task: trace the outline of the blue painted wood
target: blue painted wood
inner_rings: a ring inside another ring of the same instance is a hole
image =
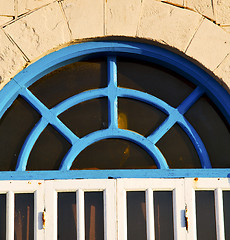
[[[65,179],[106,179],[129,178],[189,178],[230,178],[230,169],[229,168],[225,169],[153,169],[143,169],[121,170],[84,170],[56,171],[30,171],[0,172],[0,180],[42,180]]]
[[[177,122],[181,126],[191,139],[198,153],[203,168],[210,168],[211,166],[206,150],[199,136],[189,123],[182,116],[203,93],[207,94],[216,104],[230,123],[230,95],[211,77],[199,67],[178,55],[161,48],[154,46],[150,46],[138,43],[122,42],[89,42],[70,46],[48,55],[32,64],[15,76],[13,80],[4,87],[0,94],[0,117],[4,114],[7,109],[19,94],[20,94],[39,112],[46,121],[54,126],[73,146],[62,161],[61,169],[60,173],[70,168],[75,157],[86,147],[94,142],[107,138],[123,138],[134,142],[146,149],[154,159],[160,171],[168,168],[167,164],[162,154],[154,144]],[[84,92],[62,102],[50,110],[47,108],[26,88],[45,75],[54,70],[69,63],[75,62],[83,57],[93,53],[102,54],[106,54],[108,56],[108,87],[106,88]],[[116,83],[117,79],[116,59],[114,56],[120,54],[150,61],[158,64],[177,72],[199,86],[176,110],[164,102],[146,93],[128,89],[118,88]],[[57,117],[61,113],[72,106],[79,103],[94,98],[104,96],[108,96],[109,100],[109,129],[99,131],[88,135],[80,139],[65,126]],[[127,130],[122,130],[117,128],[117,96],[122,97],[128,97],[143,101],[152,105],[158,108],[169,115],[168,119],[151,135],[147,139],[140,135]],[[32,131],[28,137],[21,151],[17,167],[17,174],[25,170],[27,159],[34,143],[42,131],[43,124],[39,123]],[[188,177],[191,170],[186,171],[182,170],[178,173]],[[71,174],[72,171],[65,171],[65,174]],[[122,174],[127,172],[120,170]],[[206,174],[210,173],[204,170]],[[43,171],[37,173],[43,174]]]
[[[173,114],[169,114],[171,115],[167,118],[165,120],[157,129],[154,130],[156,131],[154,131],[146,138],[154,143],[152,144],[155,144],[170,130],[177,121],[177,118],[176,120]]]
[[[192,126],[185,118],[182,118],[178,120],[178,123],[187,134],[192,142],[196,150],[200,160],[202,168],[212,168],[208,154],[206,149],[201,139],[198,134]]]
[[[25,141],[19,155],[16,168],[16,171],[25,171],[26,169],[27,164],[29,156],[35,143],[42,132],[46,127],[48,124],[47,120],[45,118],[41,118],[39,122],[37,123],[28,136]]]
[[[54,107],[50,110],[55,116],[57,116],[65,111],[70,108],[76,105],[85,101],[90,100],[96,98],[107,97],[108,95],[108,88],[101,88],[103,89],[98,89],[90,90],[77,94],[65,100]]]
[[[171,107],[170,105],[158,98],[154,96],[147,93],[131,89],[121,88],[118,87],[117,89],[117,93],[119,97],[123,97],[135,99],[149,104],[157,108],[165,113],[169,115],[174,111],[175,111],[175,108]]]
[[[11,80],[0,92],[0,118],[2,117],[5,112],[11,105],[16,98],[17,98],[21,87],[13,80]]]
[[[204,90],[200,87],[198,86],[183,102],[179,105],[177,109],[179,113],[183,114],[182,115],[186,113],[191,106],[204,94]]]
[[[65,171],[70,169],[74,160],[80,152],[93,143],[102,140],[102,139],[117,138],[125,139],[133,142],[137,144],[147,151],[150,155],[155,161],[156,164],[159,169],[168,169],[168,166],[165,159],[159,149],[150,141],[141,135],[137,133],[131,131],[120,129],[119,128],[115,129],[108,128],[108,129],[98,131],[91,133],[84,137],[78,140],[69,151],[65,157],[64,158],[59,169],[62,171]]]
[[[78,139],[78,137],[68,128],[51,112],[46,106],[27,89],[26,88],[22,88],[20,94],[23,98],[33,106],[42,116],[42,117],[46,119],[49,124],[50,124],[58,131],[72,144],[74,144]]]
[[[161,65],[179,73],[196,84],[201,86],[209,96],[217,105],[230,123],[230,104],[223,104],[223,102],[230,102],[230,95],[210,76],[203,70],[191,62],[176,54],[156,46],[149,46],[141,43],[121,42],[88,42],[83,44],[72,45],[50,54],[37,61],[36,63],[32,64],[15,76],[14,79],[20,86],[25,86],[27,87],[43,76],[56,69],[69,63],[76,61],[81,57],[86,55],[95,53],[100,54],[100,53],[107,54],[111,53],[131,55],[131,57],[141,58]]]
[[[108,99],[109,103],[108,107],[109,117],[108,119],[109,123],[109,128],[113,129],[114,128],[118,128],[118,107],[117,88],[117,72],[116,57],[112,56],[113,57],[108,57],[108,64],[107,62],[108,68]]]

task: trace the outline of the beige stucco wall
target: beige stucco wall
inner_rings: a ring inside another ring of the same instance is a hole
[[[74,42],[101,37],[116,36],[130,37],[140,40],[151,40],[148,42],[154,44],[158,43],[172,50],[176,50],[181,54],[193,59],[196,63],[201,65],[209,71],[215,74],[217,78],[226,89],[230,90],[230,0],[224,0],[138,0],[61,0],[57,1],[51,0],[0,0],[0,90],[13,77],[24,68],[30,64],[48,53]]]

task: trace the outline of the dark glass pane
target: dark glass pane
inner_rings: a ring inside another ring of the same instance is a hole
[[[17,159],[21,149],[28,135],[40,118],[39,113],[34,110],[22,97],[18,97],[11,106],[5,113],[0,120],[0,150],[1,154],[0,167],[0,171],[11,170],[15,170]]]
[[[145,62],[141,60],[136,60],[124,58],[118,58],[117,65],[118,63],[118,86],[122,87],[134,89],[149,93],[163,100],[169,104],[175,107],[179,105],[192,91],[194,87],[191,83],[179,75],[165,68],[163,68],[152,63]]]
[[[118,117],[118,124],[119,128],[132,130],[146,136],[150,135],[153,132],[166,118],[168,116],[161,111],[148,104],[139,101],[126,98],[119,98]]]
[[[57,132],[51,125],[48,125],[44,131],[42,133],[35,144],[31,152],[28,162],[27,166],[27,170],[55,170],[59,169],[59,166],[63,158],[68,151],[68,150],[71,146],[64,137]]]
[[[206,239],[211,240],[216,240],[216,236],[215,215],[215,209],[214,196],[214,192],[212,191],[196,191],[196,214],[197,234],[197,240],[202,240]]]
[[[230,191],[223,191],[223,204],[224,214],[224,218],[225,234],[225,240],[230,239]]]
[[[147,239],[146,226],[146,207],[145,196],[145,192],[127,192],[127,230],[128,240],[142,240]]]
[[[176,124],[161,138],[157,144],[157,145],[165,157],[170,168],[201,168],[201,165],[196,151],[192,143],[187,135],[182,129],[179,125]]]
[[[61,240],[72,240],[77,239],[77,227],[76,206],[76,192],[60,192],[62,193],[58,193],[58,239]]]
[[[107,67],[105,59],[101,59],[97,60],[92,60],[73,63],[66,66],[58,69],[45,76],[33,84],[29,89],[49,108],[50,108],[70,97],[86,90],[99,88],[107,86]]]
[[[133,143],[122,139],[106,139],[101,141],[100,141],[93,144],[88,147],[79,154],[75,160],[71,168],[72,170],[77,169],[128,169],[126,168],[134,169],[143,168],[141,169],[150,168],[157,168],[154,161],[148,154],[144,149]]]
[[[15,225],[14,230],[14,239],[17,240],[23,240],[21,239],[29,240],[33,240],[34,238],[34,195],[33,193],[29,193],[23,194],[25,193],[21,194],[15,194],[15,214],[14,221]]]
[[[83,102],[69,109],[60,115],[59,114],[59,119],[68,127],[79,137],[82,137],[88,134],[97,130],[104,129],[108,127],[108,109],[107,98],[97,98],[99,99],[94,99],[89,101]]]
[[[173,225],[173,207],[172,192],[168,191],[154,191],[153,195],[154,197],[154,214],[155,234],[155,240],[173,240],[174,238]]]
[[[6,195],[4,194],[0,194],[0,239],[6,239]]]
[[[103,197],[103,192],[85,192],[84,197],[85,195],[85,240],[103,240],[104,238],[104,218]]]
[[[225,120],[222,115],[219,111],[207,97],[203,97],[193,105],[188,111],[185,115],[188,120],[193,126],[198,133],[202,140],[206,148],[210,158],[211,163],[213,168],[230,168],[230,128],[228,123],[223,121]]]

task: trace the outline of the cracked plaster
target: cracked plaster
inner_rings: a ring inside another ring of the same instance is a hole
[[[94,0],[93,5],[91,0],[67,0],[62,2],[63,9],[66,17],[66,19],[72,35],[72,39],[88,38],[96,36],[104,36],[104,1],[102,0]]]
[[[212,71],[221,63],[230,51],[230,35],[210,21],[209,22],[206,18],[202,23],[191,42],[186,52],[187,55],[195,59],[201,63],[206,67]]]
[[[136,34],[139,19],[141,11],[141,6],[142,0],[125,0],[127,1],[119,0],[111,0],[107,2],[106,7],[106,35],[118,35],[135,36]]]
[[[167,5],[163,3],[150,0],[143,0],[143,8],[137,33],[137,37],[142,37],[158,41],[163,43],[177,48],[184,52],[196,30],[202,20],[202,16],[194,12],[190,11],[186,9],[179,8],[171,5]]]
[[[230,4],[229,0],[149,0],[129,0],[125,1],[119,0],[95,0],[93,4],[90,0],[68,0],[56,1],[52,3],[54,0],[17,0],[20,4],[18,11],[18,15],[28,13],[12,22],[12,18],[15,14],[14,0],[8,0],[7,5],[4,0],[0,0],[0,28],[6,25],[3,30],[12,38],[12,42],[1,34],[0,53],[5,62],[1,66],[1,86],[7,82],[17,71],[19,62],[23,67],[25,62],[24,58],[34,61],[43,55],[62,45],[67,43],[72,40],[80,40],[84,38],[88,38],[104,36],[119,35],[146,38],[174,47],[194,58],[209,69],[214,71],[216,75],[222,77],[230,89],[229,74],[229,67],[230,62],[229,58],[230,46],[229,38],[230,28]],[[202,15],[210,19],[216,20],[219,26],[206,19],[201,23],[203,19]],[[5,42],[9,43],[6,51],[5,47]],[[14,66],[16,57],[20,59]],[[7,53],[13,60],[5,57]],[[33,13],[29,10],[35,10]],[[11,45],[12,51],[9,48]]]
[[[0,90],[8,81],[9,83],[10,78],[14,76],[18,71],[22,70],[22,69],[26,62],[18,48],[8,39],[4,32],[0,29],[0,78],[0,84]]]
[[[58,3],[54,3],[22,18],[14,23],[7,26],[5,30],[12,38],[17,44],[24,53],[30,60],[35,59],[46,52],[55,47],[70,41],[69,32],[66,22],[62,20],[62,15],[60,7]]]

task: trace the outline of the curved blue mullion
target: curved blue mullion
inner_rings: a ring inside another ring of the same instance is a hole
[[[171,111],[169,116],[153,133],[148,136],[148,139],[152,141],[155,144],[163,137],[176,122],[181,119],[182,115],[202,96],[204,92],[202,88],[198,86],[182,103],[178,106],[178,108]]]
[[[168,104],[162,100],[154,96],[147,93],[136,90],[124,88],[117,87],[117,93],[119,97],[125,97],[134,99],[142,101],[151,105],[159,109],[165,113],[169,115],[176,110],[172,107]]]
[[[196,131],[188,121],[183,117],[181,117],[178,121],[178,123],[187,134],[188,135],[196,150],[200,160],[202,168],[212,168],[210,160],[206,149],[200,137]]]
[[[46,118],[48,122],[49,122],[52,117],[48,108],[36,97],[26,88],[22,88],[20,92],[20,94],[32,107],[44,117]]]
[[[78,141],[79,137],[76,136],[65,124],[56,117],[57,118],[54,118],[52,122],[49,123],[63,136],[73,145],[74,143]]]
[[[99,89],[95,89],[86,91],[75,95],[63,101],[51,109],[50,111],[56,116],[60,115],[61,113],[78,104],[82,102],[87,101],[92,99],[97,98],[108,96],[108,88],[101,88]]]
[[[108,114],[109,128],[118,128],[118,107],[117,88],[117,70],[116,57],[114,56],[109,56],[107,59],[108,77]]]
[[[47,120],[45,118],[41,118],[39,121],[32,130],[26,139],[20,152],[17,162],[16,171],[25,171],[26,169],[27,164],[29,156],[34,145],[38,138],[42,132],[46,127],[48,124]]]
[[[146,138],[155,144],[170,130],[177,121],[177,117],[176,119],[172,113],[157,129],[156,129]]]
[[[126,130],[120,129],[105,129],[107,130],[102,130],[95,132],[92,133],[78,140],[72,147],[63,159],[61,164],[59,170],[64,171],[69,170],[71,167],[74,160],[82,150],[83,150],[90,145],[96,142],[104,139],[113,138],[119,138],[128,140],[133,142],[137,144],[146,150],[155,161],[156,164],[159,169],[168,169],[168,166],[165,159],[159,149],[150,141],[144,137],[134,132]]]
[[[219,83],[218,83],[202,69],[180,56],[165,49],[155,46],[149,46],[144,44],[131,42],[111,42],[107,41],[105,42],[89,42],[80,44],[72,45],[47,55],[33,64],[32,64],[18,74],[12,79],[20,85],[27,87],[43,76],[56,69],[78,60],[85,56],[93,54],[130,54],[134,57],[151,61],[171,69],[177,72],[190,80],[196,84],[202,86],[207,94],[210,96],[221,110],[229,123],[230,123],[230,104],[223,104],[224,101],[230,102],[230,96],[227,91],[221,88]]]
[[[46,119],[48,123],[49,123],[72,144],[74,144],[78,139],[78,137],[66,126],[50,111],[45,105],[26,88],[22,88],[21,92],[20,93],[21,96],[26,99],[26,101],[30,103],[42,116],[42,117]]]
[[[147,97],[140,92],[136,95],[135,90],[124,91],[117,87],[116,91],[121,93],[120,97],[127,97],[136,99],[150,104],[158,108],[169,115],[169,116],[159,128],[163,126],[166,131],[174,122],[173,118],[177,116],[177,121],[190,138],[201,160],[202,167],[207,168],[211,167],[206,149],[199,136],[187,120],[182,116],[203,93],[199,91],[199,88],[211,98],[224,115],[227,121],[230,123],[230,94],[225,90],[210,76],[203,70],[191,62],[165,49],[154,46],[147,46],[141,43],[119,42],[91,42],[73,45],[52,53],[32,64],[15,76],[0,92],[0,118],[16,97],[20,94],[49,122],[60,131],[65,133],[65,136],[72,133],[66,129],[67,127],[57,119],[57,113],[63,110],[64,102],[57,106],[57,112],[55,108],[50,110],[35,101],[28,96],[29,92],[23,88],[27,87],[45,75],[54,70],[65,65],[82,59],[93,54],[104,54],[108,56],[117,55],[124,55],[146,60],[153,62],[177,72],[199,86],[176,110],[162,101],[154,99],[154,96]],[[82,141],[73,134],[71,138],[73,145],[71,149],[73,149]],[[18,160],[17,167],[17,173],[21,174],[20,171],[25,168],[23,160]],[[156,148],[154,154],[157,154],[157,148],[154,144],[157,138],[144,139],[145,141],[152,142],[152,147]],[[24,154],[29,151],[28,143],[24,143],[26,149]],[[105,89],[104,96],[108,96],[108,88]],[[135,142],[133,138],[129,140]],[[161,152],[159,156],[161,160]],[[24,160],[24,157],[19,158]],[[176,112],[178,110],[178,117]],[[75,154],[73,150],[72,154]],[[137,144],[142,145],[137,142]]]
[[[202,96],[204,92],[202,88],[198,86],[182,103],[178,106],[178,108],[171,112],[169,116],[153,133],[148,136],[148,139],[152,141],[155,145],[169,130],[181,117],[198,99]]]
[[[0,101],[1,105],[0,110],[0,118],[2,117],[6,110],[10,107],[13,102],[17,97],[19,93],[21,86],[13,80],[9,81],[11,82],[6,83],[8,84],[0,91]]]
[[[199,86],[182,102],[177,108],[177,109],[182,115],[187,112],[187,111],[200,97],[204,94],[204,90]]]

